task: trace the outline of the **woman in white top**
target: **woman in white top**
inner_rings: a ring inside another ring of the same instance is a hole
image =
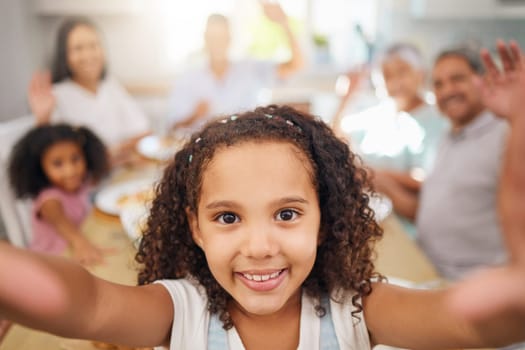
[[[114,165],[130,161],[135,143],[141,137],[148,133],[150,128],[148,119],[118,82],[107,75],[105,56],[100,37],[94,25],[86,19],[69,19],[62,24],[58,32],[52,69],[52,73],[46,72],[36,72],[31,81],[28,94],[30,106],[38,124],[65,122],[75,125],[83,125],[93,130],[109,147]]]

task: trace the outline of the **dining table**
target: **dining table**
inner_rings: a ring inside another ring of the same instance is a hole
[[[414,241],[405,231],[400,222],[392,213],[380,223],[384,231],[384,237],[377,243],[375,264],[378,272],[397,281],[404,281],[414,286],[434,287],[442,285],[443,281],[427,258]],[[93,243],[101,247],[111,248],[113,253],[106,256],[103,264],[97,266],[87,267],[90,272],[99,277],[113,282],[128,285],[136,285],[138,266],[134,259],[136,252],[136,243],[126,232],[118,216],[108,214],[95,207],[86,219],[82,227],[83,231]],[[13,324],[0,344],[0,350],[95,350],[103,348],[110,349],[127,349],[129,348],[97,345],[88,340],[69,339],[57,336],[44,332],[30,329],[21,325]],[[140,172],[128,170],[124,170],[113,176],[110,182],[117,183],[137,178],[137,173],[142,174],[146,173],[159,175],[163,171],[157,163],[146,170]]]

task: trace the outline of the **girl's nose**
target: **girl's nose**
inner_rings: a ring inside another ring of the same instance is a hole
[[[271,228],[264,226],[260,227],[250,227],[244,234],[244,241],[242,245],[241,252],[244,256],[256,259],[262,259],[277,255],[279,251],[279,245],[274,232],[272,232]]]

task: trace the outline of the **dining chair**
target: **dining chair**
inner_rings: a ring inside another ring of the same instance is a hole
[[[31,240],[30,207],[30,200],[20,200],[16,198],[9,182],[8,173],[8,164],[11,151],[18,139],[34,125],[34,117],[30,115],[7,121],[0,122],[0,213],[5,227],[8,240],[15,246],[26,247]]]

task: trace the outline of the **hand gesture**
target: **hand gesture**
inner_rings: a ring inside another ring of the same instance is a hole
[[[284,26],[288,24],[288,20],[286,15],[279,3],[275,2],[271,2],[266,0],[261,0],[260,2],[263,9],[264,13],[268,19],[279,24]]]
[[[38,125],[49,123],[51,115],[55,106],[56,101],[52,91],[51,74],[47,72],[36,72],[31,79],[28,91],[28,98],[31,111],[35,117]]]
[[[486,72],[483,83],[481,87],[483,103],[497,115],[507,119],[511,122],[513,117],[517,112],[525,110],[525,59],[517,43],[512,40],[508,46],[503,42],[498,40],[497,46],[503,69],[498,69],[488,51],[485,49],[481,51],[481,57],[486,68]]]
[[[498,196],[498,207],[503,233],[509,256],[509,262],[503,267],[482,271],[456,286],[450,304],[460,315],[476,324],[485,324],[495,320],[505,325],[507,334],[520,334],[515,340],[523,340],[523,329],[525,329],[525,151],[525,59],[517,44],[513,42],[508,45],[498,41],[498,49],[503,68],[499,70],[486,50],[480,52],[487,71],[482,89],[485,105],[497,114],[508,119],[511,126]]]

